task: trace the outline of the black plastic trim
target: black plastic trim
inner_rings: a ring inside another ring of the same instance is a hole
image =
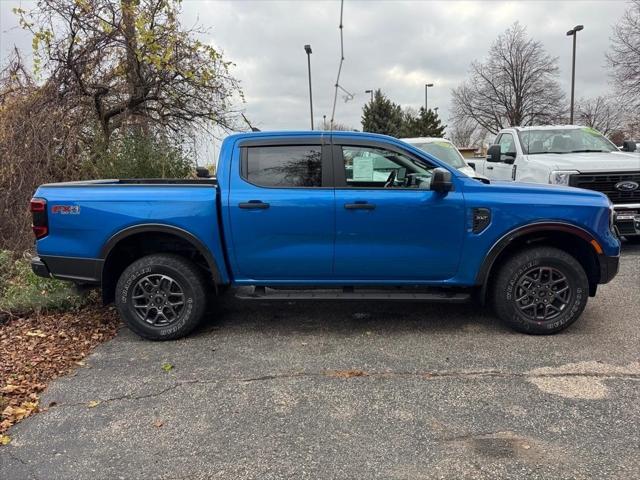
[[[476,277],[476,285],[485,285],[490,271],[496,259],[499,255],[511,242],[517,238],[530,233],[548,231],[560,231],[573,234],[581,238],[589,243],[594,239],[590,233],[580,227],[574,225],[561,222],[538,222],[516,228],[501,237],[492,247],[486,256],[480,269]]]
[[[619,270],[619,256],[606,256],[603,255],[599,256],[600,272],[600,277],[599,284],[605,284],[611,281],[617,274]]]
[[[31,259],[31,267],[33,272],[38,276],[45,278],[50,278],[51,276],[49,271],[46,265],[40,258],[36,256]]]
[[[164,224],[145,224],[132,226],[124,229],[114,235],[106,242],[101,251],[100,257],[104,262],[108,258],[109,254],[120,241],[132,235],[143,233],[166,233],[175,235],[191,243],[206,260],[216,285],[221,284],[222,282],[219,268],[215,260],[208,247],[192,234],[181,228]]]
[[[88,284],[100,284],[103,264],[104,260],[100,259],[76,257],[52,256],[42,255],[44,256],[32,258],[32,270],[38,275],[46,277],[45,270],[51,276],[56,279]]]

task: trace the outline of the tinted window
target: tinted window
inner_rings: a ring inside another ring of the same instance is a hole
[[[245,174],[248,181],[256,185],[272,187],[320,187],[322,182],[321,161],[321,146],[284,146],[262,147],[249,147],[247,153],[247,166]]]

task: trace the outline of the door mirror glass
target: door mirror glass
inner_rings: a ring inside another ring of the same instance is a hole
[[[622,151],[629,152],[634,152],[636,149],[636,143],[632,141],[625,141],[623,142]]]
[[[487,153],[487,161],[492,162],[500,162],[501,160],[501,150],[500,145],[495,144],[490,146]]]
[[[451,172],[443,168],[438,167],[433,170],[433,176],[431,180],[431,190],[440,193],[446,193],[452,190],[453,186]]]

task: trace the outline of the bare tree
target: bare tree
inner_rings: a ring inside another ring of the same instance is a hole
[[[576,117],[579,124],[594,128],[606,136],[610,135],[615,132],[623,130],[625,121],[626,113],[622,105],[614,99],[601,96],[598,97],[578,100],[576,107]]]
[[[611,48],[606,56],[608,64],[611,68],[611,77],[617,92],[632,108],[639,109],[640,105],[640,0],[631,0],[630,5],[620,21],[614,26],[611,39]]]
[[[179,20],[179,0],[39,0],[32,11],[17,9],[22,26],[33,33],[35,69],[48,75],[48,81],[57,85],[58,96],[79,115],[94,121],[102,133],[103,139],[107,144],[112,134],[125,125],[154,125],[181,134],[195,126],[215,125],[229,129],[233,128],[238,117],[231,107],[233,96],[241,94],[238,82],[229,72],[230,63],[216,49],[198,40],[199,31],[183,29]]]
[[[458,121],[454,121],[450,128],[448,129],[447,134],[448,139],[458,147],[473,147],[476,136],[476,132],[479,128],[477,123],[475,121],[468,119],[462,119]]]
[[[557,79],[559,70],[556,57],[548,55],[540,42],[528,38],[525,27],[516,22],[496,39],[491,47],[486,61],[472,63],[469,79],[452,91],[453,100],[453,121],[469,119],[474,121],[489,132],[494,133],[505,127],[545,123],[552,122],[563,113],[564,97]]]

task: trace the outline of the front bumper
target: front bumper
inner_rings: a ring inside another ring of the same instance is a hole
[[[611,281],[615,277],[619,270],[619,256],[611,256],[599,255],[600,275],[600,281],[597,283],[605,284]]]
[[[634,205],[614,205],[615,213],[616,211],[615,225],[617,233],[621,236],[631,236],[640,235],[640,205],[632,204]]]

